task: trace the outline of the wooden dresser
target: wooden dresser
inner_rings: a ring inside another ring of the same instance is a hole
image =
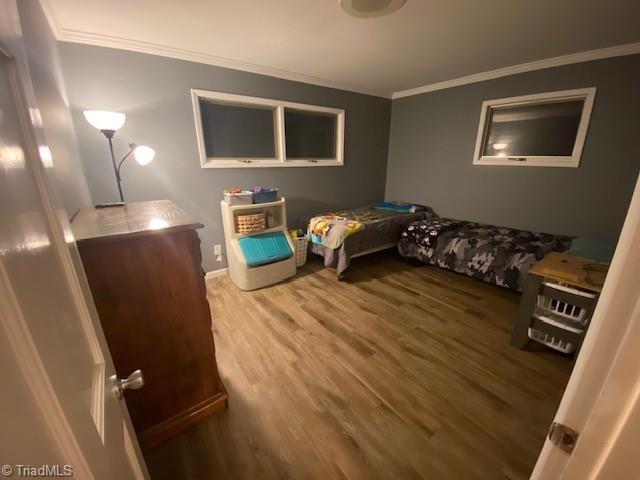
[[[145,383],[140,390],[125,390],[125,399],[142,447],[149,448],[227,407],[227,395],[218,376],[210,316],[201,264],[200,240],[196,230],[203,227],[169,200],[128,203],[122,207],[81,209],[72,221],[72,227],[95,302],[119,378],[125,378],[138,368],[143,371]]]

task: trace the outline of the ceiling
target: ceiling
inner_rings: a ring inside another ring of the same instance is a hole
[[[107,46],[192,60],[389,97],[394,93],[493,70],[591,50],[628,44],[624,52],[640,52],[640,0],[408,0],[404,7],[389,16],[366,19],[350,17],[342,11],[337,0],[41,0],[57,39],[61,40]],[[558,58],[557,63],[571,63]]]

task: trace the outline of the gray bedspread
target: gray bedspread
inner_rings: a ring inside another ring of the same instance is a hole
[[[349,236],[338,249],[330,249],[320,244],[312,243],[311,248],[312,252],[323,257],[325,266],[336,270],[340,278],[348,268],[352,257],[366,251],[380,248],[384,246],[395,247],[399,240],[401,233],[408,224],[415,221],[424,219],[433,215],[433,211],[428,207],[413,213],[401,213],[378,209],[368,206],[356,209],[331,212],[329,213],[360,222],[365,226],[362,230]]]
[[[571,242],[570,237],[528,231],[445,218],[434,217],[430,219],[409,224],[402,234],[398,249],[402,256],[416,259],[426,263],[455,271],[483,281],[518,291],[522,290],[524,279],[530,267],[551,251],[563,251],[569,249]]]

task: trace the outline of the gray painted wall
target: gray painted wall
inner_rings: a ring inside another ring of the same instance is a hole
[[[386,194],[387,199],[404,198],[430,205],[443,216],[555,233],[616,239],[622,226],[640,166],[640,55],[577,64],[532,72],[399,99],[393,101]],[[593,86],[598,87],[589,130],[579,168],[512,167],[504,166],[473,166],[472,162],[482,100]]]
[[[213,244],[224,244],[219,202],[223,188],[231,186],[250,187],[254,185],[278,186],[287,199],[289,224],[294,225],[311,213],[337,207],[356,206],[384,199],[391,100],[190,62],[99,47],[62,43],[60,49],[64,74],[81,154],[92,199],[95,203],[117,200],[116,188],[105,139],[81,117],[84,109],[104,109],[127,113],[126,125],[115,136],[116,153],[125,154],[128,141],[152,146],[157,154],[153,162],[144,168],[132,161],[123,167],[125,199],[132,201],[168,198],[174,201],[206,226],[201,232],[204,267],[208,271],[224,266],[213,260]],[[201,169],[198,157],[190,91],[191,87],[342,108],[346,109],[345,148],[345,167],[224,169]]]
[[[55,183],[54,187],[58,201],[70,217],[80,208],[91,205],[90,195],[77,149],[75,134],[70,112],[68,108],[57,43],[51,31],[38,0],[21,0],[18,4],[23,34],[24,45],[37,103],[42,117],[45,137],[52,154]]]

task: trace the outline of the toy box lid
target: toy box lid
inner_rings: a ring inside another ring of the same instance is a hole
[[[248,266],[253,267],[282,260],[292,256],[291,248],[283,232],[272,232],[270,233],[249,236],[241,238],[239,242],[243,255]]]

